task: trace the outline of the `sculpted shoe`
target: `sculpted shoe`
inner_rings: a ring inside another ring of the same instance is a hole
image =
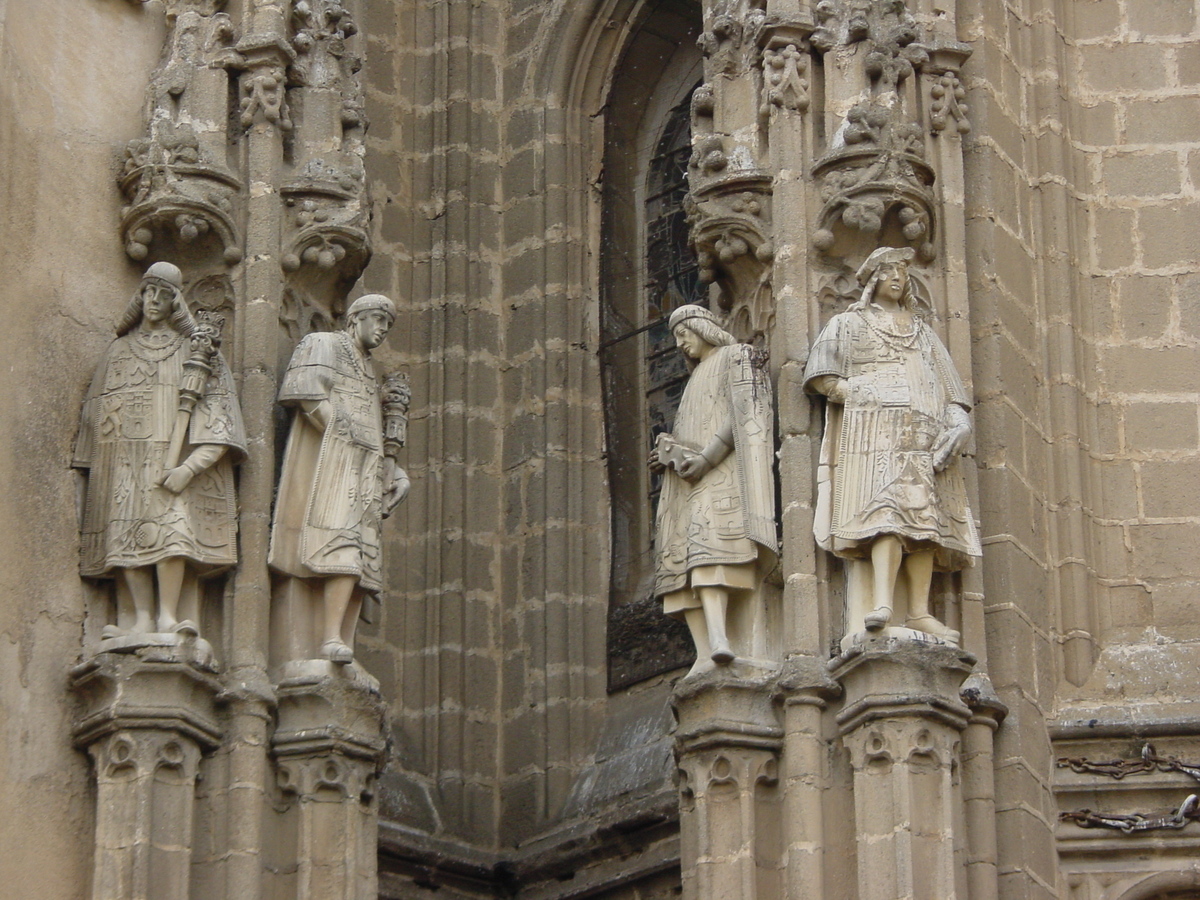
[[[734,661],[735,655],[727,645],[723,645],[718,647],[712,651],[711,658],[715,663],[722,665],[726,665]]]
[[[889,607],[878,607],[864,617],[865,628],[869,631],[876,631],[881,630],[889,624],[891,619],[892,611]]]
[[[182,635],[195,637],[199,635],[198,626],[191,620],[182,620],[175,624],[171,630],[175,633]]]
[[[103,627],[101,635],[104,639],[113,638],[125,637],[129,632],[126,630],[121,628],[116,625],[110,624]]]
[[[323,643],[321,649],[323,656],[336,664],[343,665],[350,664],[353,660],[353,651],[343,642],[339,640],[330,640]]]

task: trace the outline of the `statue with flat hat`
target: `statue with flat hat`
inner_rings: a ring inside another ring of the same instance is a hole
[[[857,272],[862,296],[848,310],[832,318],[812,348],[804,376],[805,389],[826,396],[826,423],[818,472],[818,500],[814,528],[818,545],[847,561],[847,635],[879,633],[895,624],[955,644],[960,636],[930,613],[930,588],[934,570],[957,571],[982,553],[975,523],[969,507],[961,458],[971,439],[970,400],[943,343],[919,313],[908,272],[914,253],[911,248],[882,248],[871,254]]]
[[[395,306],[389,298],[373,293],[359,298],[347,310],[344,330],[307,334],[293,353],[279,393],[279,402],[295,410],[284,459],[272,526],[269,565],[280,576],[307,580],[321,598],[318,645],[311,653],[339,664],[351,663],[357,619],[365,595],[382,589],[381,523],[406,496],[410,481],[392,454],[396,445],[385,436],[383,399],[370,352],[381,345],[396,318]]]
[[[87,474],[83,508],[81,575],[116,581],[117,621],[104,627],[105,639],[148,634],[198,634],[198,579],[218,574],[237,563],[237,526],[233,466],[245,455],[246,437],[231,375],[219,350],[221,321],[202,312],[193,317],[182,296],[182,272],[169,262],[150,265],[116,328],[117,335],[99,364],[84,403],[72,466]]]

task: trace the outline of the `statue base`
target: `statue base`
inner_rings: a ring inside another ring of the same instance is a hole
[[[355,661],[348,664],[337,664],[322,658],[292,660],[282,664],[276,672],[276,682],[281,689],[302,689],[307,685],[317,685],[328,679],[349,685],[376,696],[381,694],[379,681]]]
[[[198,636],[173,632],[154,632],[150,633],[133,633],[101,639],[97,647],[96,656],[106,653],[124,653],[135,654],[145,662],[172,662],[192,665],[209,672],[217,672],[216,656],[212,645],[206,640]]]
[[[923,631],[901,626],[889,626],[876,631],[864,630],[848,634],[840,641],[840,648],[843,654],[848,653],[852,648],[865,645],[872,641],[886,639],[904,640],[923,644],[958,648],[961,644]]]

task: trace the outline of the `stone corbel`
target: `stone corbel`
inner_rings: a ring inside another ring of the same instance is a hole
[[[297,872],[298,896],[367,899],[377,897],[374,874],[377,821],[375,782],[388,753],[385,733],[386,707],[380,696],[377,683],[354,664],[342,668],[324,660],[309,660],[292,664],[278,686],[278,724],[271,741],[276,764],[276,785],[294,815],[298,816],[294,845],[283,852],[291,856]]]

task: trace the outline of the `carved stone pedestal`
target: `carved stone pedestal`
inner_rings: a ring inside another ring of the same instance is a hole
[[[782,794],[779,783],[779,755],[784,739],[775,697],[775,675],[735,664],[731,672],[722,670],[683,681],[673,697],[677,720],[676,753],[680,781],[683,876],[684,897],[691,900],[774,898],[780,896],[783,875]]]
[[[72,669],[71,686],[83,703],[73,731],[76,745],[87,750],[94,761],[97,793],[92,900],[186,900],[189,896],[195,785],[201,754],[216,747],[220,736],[214,704],[219,685],[212,672],[207,644],[164,635],[161,643],[146,642],[134,652],[101,652]]]
[[[279,787],[289,805],[284,815],[292,820],[286,833],[295,835],[295,846],[282,855],[294,864],[295,887],[287,896],[302,900],[374,900],[378,896],[376,868],[377,816],[374,783],[385,756],[384,707],[376,682],[355,664],[339,666],[321,659],[288,664],[278,688],[278,725],[272,741]]]
[[[868,642],[830,663],[831,674],[844,686],[845,702],[837,720],[852,762],[857,832],[858,900],[887,900],[966,897],[965,871],[955,857],[964,840],[960,780],[961,738],[972,712],[960,701],[960,687],[976,662],[970,654],[951,647],[885,638]]]

